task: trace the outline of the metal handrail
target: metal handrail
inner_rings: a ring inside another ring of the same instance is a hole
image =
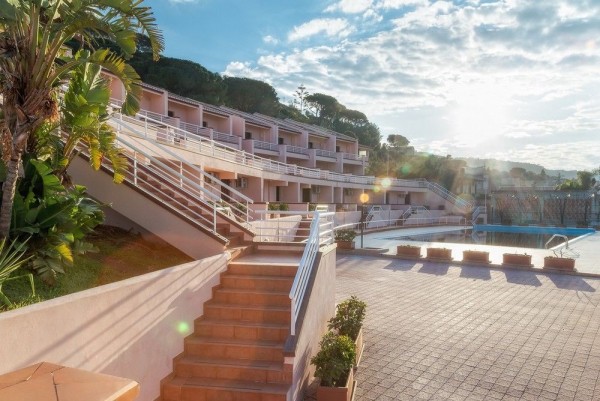
[[[175,176],[180,187],[185,191],[189,191],[191,186],[192,191],[199,191],[212,194],[214,203],[211,208],[227,206],[233,211],[237,211],[236,216],[245,218],[237,222],[247,227],[250,219],[248,204],[254,203],[252,199],[241,193],[234,188],[219,180],[198,167],[188,162],[180,156],[161,144],[149,138],[147,126],[144,133],[140,133],[133,127],[125,122],[125,120],[136,122],[138,121],[118,113],[119,119],[113,117],[112,121],[117,124],[117,132],[122,134],[122,128],[126,129],[128,135],[134,138],[136,137],[133,133],[143,138],[154,145],[160,152],[169,155],[170,159],[181,164],[178,171],[170,167],[170,173]],[[195,174],[194,178],[203,178],[204,184],[203,186],[189,179],[185,174]],[[159,165],[165,166],[164,162],[159,161]],[[223,192],[224,188],[228,190],[229,194]],[[213,192],[207,190],[206,187],[212,188]],[[166,135],[175,135],[170,133],[162,133]],[[234,195],[238,198],[242,200],[235,199]],[[185,181],[186,186],[182,185]],[[156,153],[155,149],[152,150]]]
[[[309,237],[306,243],[305,249],[301,258],[298,269],[289,294],[291,302],[291,318],[290,329],[291,335],[296,335],[296,324],[312,271],[315,260],[320,246],[333,243],[333,220],[334,212],[316,212],[311,212],[313,218],[311,224]]]

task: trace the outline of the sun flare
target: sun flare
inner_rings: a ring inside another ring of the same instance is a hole
[[[463,84],[454,88],[452,92],[452,98],[454,105],[451,116],[452,120],[453,133],[457,141],[461,142],[466,146],[474,146],[500,135],[506,131],[509,120],[508,106],[510,97],[508,88],[495,84]]]

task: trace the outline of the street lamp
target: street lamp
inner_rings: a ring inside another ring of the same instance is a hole
[[[365,205],[369,200],[369,195],[366,193],[362,193],[359,198],[359,199],[361,203],[361,219],[360,223],[361,241],[361,250],[364,246],[364,233],[365,211]]]

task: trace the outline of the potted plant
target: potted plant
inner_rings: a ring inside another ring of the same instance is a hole
[[[398,246],[397,247],[397,255],[400,256],[408,257],[413,258],[420,258],[421,256],[421,247],[419,246],[407,245],[400,245]]]
[[[445,248],[427,248],[426,251],[427,259],[439,261],[450,261],[452,260],[452,256],[451,249]]]
[[[340,229],[335,231],[335,241],[340,249],[354,249],[354,245],[353,241],[356,236],[356,232],[351,229]]]
[[[480,263],[488,264],[490,263],[489,256],[489,252],[483,251],[467,250],[463,251],[463,262],[467,262]]]
[[[575,271],[575,260],[571,258],[558,257],[554,256],[548,256],[544,258],[544,269],[553,269],[567,271]]]
[[[328,328],[335,331],[340,335],[346,335],[355,343],[356,357],[355,365],[359,364],[361,355],[364,348],[362,328],[366,312],[366,303],[360,300],[355,296],[351,296],[350,298],[338,304],[335,316],[329,320]]]
[[[355,347],[353,341],[347,336],[337,334],[329,331],[322,339],[320,343],[320,350],[311,360],[311,364],[315,365],[315,377],[320,378],[320,385],[317,389],[317,401],[351,401],[355,385],[352,366],[355,359]]]
[[[271,211],[279,211],[280,209],[280,204],[278,203],[268,203],[268,210]],[[270,216],[272,218],[276,218],[280,217],[279,213],[271,213]]]
[[[531,267],[532,265],[531,260],[532,256],[527,254],[519,254],[503,253],[503,265],[516,266]]]

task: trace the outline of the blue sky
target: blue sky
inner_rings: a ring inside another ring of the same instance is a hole
[[[336,0],[320,1],[148,0],[166,37],[165,55],[193,60],[214,72],[263,80],[274,86],[283,102],[289,102],[297,86],[303,83],[310,93],[319,92],[334,96],[344,105],[362,111],[379,126],[384,135],[398,133],[406,136],[417,149],[445,155],[483,157],[538,163],[550,168],[588,169],[600,167],[600,0],[486,0],[440,1],[418,0]]]

